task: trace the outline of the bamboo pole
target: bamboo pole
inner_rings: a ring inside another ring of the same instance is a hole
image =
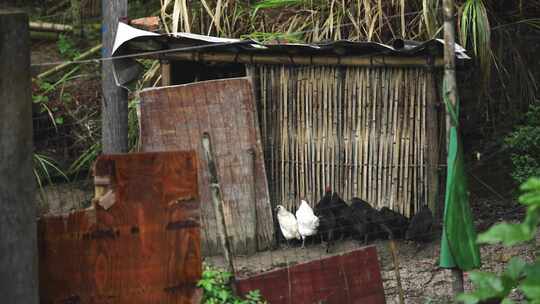
[[[204,133],[202,139],[202,144],[204,152],[204,156],[208,164],[210,183],[209,182],[212,200],[217,222],[217,230],[220,237],[221,244],[225,259],[228,272],[232,274],[229,284],[231,285],[233,291],[236,291],[235,286],[235,271],[234,262],[232,258],[231,248],[228,237],[227,228],[225,221],[225,217],[223,213],[223,202],[218,177],[217,166],[214,155],[210,137],[208,133]]]
[[[426,57],[377,56],[365,57],[367,56],[343,56],[316,55],[270,54],[264,54],[223,52],[179,51],[175,52],[157,54],[151,53],[139,55],[142,58],[165,59],[172,60],[204,62],[228,62],[250,64],[267,64],[290,65],[299,65],[352,66],[375,67],[421,67],[428,68],[432,66],[437,67],[443,67],[443,62],[441,58],[436,58],[432,64]]]
[[[385,206],[385,199],[386,187],[386,178],[387,174],[386,163],[386,152],[387,130],[388,98],[388,85],[387,81],[388,75],[388,68],[382,68],[381,85],[381,98],[380,125],[379,154],[379,162],[378,185],[378,206],[380,207]]]
[[[39,74],[36,78],[39,79],[43,79],[60,71],[75,63],[71,61],[68,61]],[[86,59],[92,55],[98,52],[102,48],[102,44],[100,44],[95,46],[87,51],[74,58],[73,61],[77,61]]]
[[[446,94],[451,105],[455,106],[457,102],[457,89],[455,71],[455,37],[454,4],[454,0],[443,0],[444,30],[444,40],[445,44],[444,51],[444,79],[447,86],[444,94]],[[453,284],[453,289],[455,298],[459,294],[464,292],[463,277],[463,273],[461,269],[457,268],[452,268],[452,275],[454,279]],[[449,133],[451,127],[450,116],[447,110],[446,117],[446,129],[447,147],[449,143]]]
[[[53,23],[38,21],[30,21],[29,23],[29,27],[31,31],[44,32],[55,32],[59,33],[66,32],[73,32],[74,28],[74,26],[61,24]]]
[[[393,114],[394,120],[392,143],[391,180],[391,199],[390,208],[393,210],[398,210],[395,206],[398,201],[398,197],[397,192],[398,186],[399,162],[400,122],[401,109],[400,104],[401,97],[402,95],[400,90],[401,88],[403,70],[400,69],[395,72],[393,87],[395,92],[393,98],[394,110]]]
[[[397,247],[392,237],[389,242],[390,252],[391,252],[394,265],[394,269],[396,277],[398,291],[400,304],[404,304],[405,303],[404,292],[402,286],[400,271],[399,260],[399,256],[397,251]]]
[[[369,173],[369,158],[368,160],[369,152],[369,136],[370,110],[369,112],[371,98],[369,98],[369,87],[371,84],[371,80],[369,76],[369,69],[362,69],[361,77],[363,78],[362,97],[363,105],[361,110],[363,111],[363,135],[361,157],[362,155],[362,184],[362,199],[369,201],[368,177]]]

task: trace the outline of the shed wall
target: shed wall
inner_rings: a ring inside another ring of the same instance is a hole
[[[272,205],[282,204],[290,210],[296,209],[300,199],[305,198],[313,205],[320,199],[327,185],[347,200],[353,197],[360,197],[378,208],[386,206],[409,216],[422,204],[435,201],[435,194],[438,185],[436,169],[438,160],[437,128],[438,118],[435,109],[434,78],[431,70],[423,68],[382,68],[360,67],[260,65],[255,66],[254,80],[259,89],[258,109]]]

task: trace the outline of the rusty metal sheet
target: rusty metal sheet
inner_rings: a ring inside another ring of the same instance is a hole
[[[273,240],[273,223],[259,129],[251,82],[246,78],[236,78],[201,82],[189,84],[151,89],[141,92],[141,139],[143,151],[195,150],[203,156],[202,141],[202,134],[209,133],[217,160],[218,175],[224,202],[224,213],[233,251],[237,254],[251,253],[268,248]],[[214,211],[211,202],[207,164],[203,157],[199,157],[200,174],[199,179],[203,231],[202,240],[203,254],[208,255],[221,254]]]
[[[195,286],[201,276],[202,266],[200,250],[199,213],[199,202],[197,178],[197,160],[194,152],[167,152],[101,156],[96,163],[95,175],[110,177],[111,186],[114,191],[114,203],[106,210],[98,205],[88,210],[83,210],[64,215],[41,218],[38,223],[40,293],[41,303],[74,303],[95,304],[112,303],[116,304],[155,303],[199,303],[201,293]]]
[[[353,304],[357,303],[368,304],[378,304],[385,303],[384,291],[375,246],[368,246],[342,255],[338,255],[256,275],[249,278],[237,280],[237,290],[243,295],[252,290],[259,290],[265,299],[271,304],[311,304],[315,303],[338,304]]]

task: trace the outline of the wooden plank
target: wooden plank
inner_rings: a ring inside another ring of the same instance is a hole
[[[78,211],[64,215],[41,218],[38,223],[39,238],[40,296],[42,303],[168,303],[198,303],[202,293],[195,287],[202,274],[202,264],[200,246],[199,202],[197,176],[197,160],[194,152],[167,152],[101,156],[96,163],[95,172],[96,176],[109,176],[115,193],[114,205],[106,210],[98,206],[92,209]]]
[[[326,303],[330,304],[357,303],[385,303],[383,286],[375,246],[369,246],[347,253],[296,265],[260,274],[249,278],[237,280],[237,287],[240,294],[245,294],[251,290],[259,290],[264,298],[270,303],[287,304],[292,303],[299,304]]]
[[[201,153],[201,140],[203,133],[208,132],[212,140],[216,156],[224,203],[224,213],[232,242],[233,252],[237,254],[253,253],[256,248],[262,250],[269,247],[273,240],[273,219],[270,203],[257,115],[251,84],[248,78],[236,78],[145,90],[141,94],[141,105],[143,136],[152,136],[143,140],[142,151],[153,150],[185,150],[192,149]],[[206,256],[220,253],[215,216],[212,206],[207,177],[204,172],[199,178],[203,208],[202,220],[204,224],[203,251]],[[249,167],[250,150],[255,152],[256,202],[252,201],[253,195]],[[253,227],[253,208],[257,208],[257,227]],[[199,159],[200,168],[206,168],[205,160]],[[258,240],[253,239],[255,229],[258,233]],[[233,225],[239,222],[245,225]]]

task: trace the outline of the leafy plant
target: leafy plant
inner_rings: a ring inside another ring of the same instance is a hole
[[[540,176],[540,106],[531,105],[527,114],[525,125],[519,127],[508,136],[505,139],[506,146],[511,149],[511,155],[510,155],[513,167],[512,177],[518,182],[523,182],[533,176]]]
[[[53,83],[43,80],[35,80],[38,86],[38,90],[32,96],[33,103],[40,105],[40,112],[46,112],[51,120],[55,128],[64,123],[64,117],[59,110],[58,106],[52,105],[50,101],[49,95],[56,91],[58,88],[63,87],[65,83],[75,78],[74,74],[79,70],[79,67],[75,67],[67,73],[63,75],[60,79]],[[71,96],[68,93],[64,94],[60,94],[60,102],[65,102],[70,100]]]
[[[205,266],[201,279],[198,283],[197,286],[203,289],[203,303],[212,304],[262,304],[266,303],[258,291],[251,291],[247,294],[245,299],[241,299],[234,295],[229,285],[228,285],[232,276],[231,274],[209,266]]]
[[[60,34],[58,39],[57,46],[59,51],[61,55],[67,58],[72,59],[79,55],[80,53],[72,39],[71,40],[69,36],[62,34]]]
[[[459,295],[458,299],[466,304],[474,304],[483,301],[496,299],[501,301],[506,304],[513,303],[508,297],[512,290],[516,288],[522,292],[530,303],[540,303],[540,258],[533,263],[529,264],[518,258],[512,258],[508,263],[505,271],[499,275],[494,273],[475,271],[470,273],[470,278],[476,288],[472,293]],[[540,178],[531,178],[520,187],[523,192],[519,199],[520,203],[527,206],[527,213],[524,222],[515,224],[507,223],[499,223],[478,236],[477,242],[491,244],[501,243],[505,246],[512,246],[535,239],[537,227],[540,222]]]
[[[66,181],[68,178],[64,172],[58,165],[54,159],[45,155],[37,153],[34,153],[33,158],[33,172],[37,183],[40,189],[42,188],[45,182],[52,183],[52,177],[57,176],[63,177]]]

